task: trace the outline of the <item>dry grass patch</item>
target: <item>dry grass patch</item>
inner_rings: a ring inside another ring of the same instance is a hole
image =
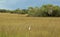
[[[19,15],[15,14],[0,14],[0,37],[60,37],[60,18],[54,17],[23,17]],[[29,32],[28,27],[31,26],[31,30]]]

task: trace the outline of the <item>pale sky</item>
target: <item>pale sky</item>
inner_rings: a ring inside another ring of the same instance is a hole
[[[31,6],[34,7],[38,6],[39,7],[44,4],[50,4],[59,5],[60,7],[60,0],[0,0],[0,8],[5,9],[17,9],[15,8],[25,9]]]

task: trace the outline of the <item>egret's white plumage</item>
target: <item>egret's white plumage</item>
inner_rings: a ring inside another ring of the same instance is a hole
[[[31,28],[30,25],[28,29],[29,29],[30,32]]]

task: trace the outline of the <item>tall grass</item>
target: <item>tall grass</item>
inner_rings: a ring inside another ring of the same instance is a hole
[[[41,18],[37,17],[21,17],[20,15],[10,14],[6,15],[8,14],[0,14],[0,37],[60,37],[60,18],[46,17],[39,17]],[[28,26],[31,26],[31,30],[27,29],[30,27]]]

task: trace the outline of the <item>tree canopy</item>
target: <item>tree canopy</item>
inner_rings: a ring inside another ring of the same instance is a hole
[[[28,16],[35,17],[60,17],[60,6],[49,4],[45,5],[40,6],[42,7],[28,7],[28,9],[22,9],[18,8],[14,10],[12,10],[0,9],[0,13],[9,13],[22,14],[28,14]]]

